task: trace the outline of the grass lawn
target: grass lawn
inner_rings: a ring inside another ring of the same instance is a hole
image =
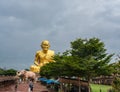
[[[94,84],[90,84],[91,88],[92,88],[92,92],[104,92],[108,92],[109,89],[113,87],[106,85]],[[101,88],[101,91],[100,90]]]

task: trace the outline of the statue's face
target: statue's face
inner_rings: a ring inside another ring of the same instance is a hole
[[[50,45],[49,46],[49,41],[43,41],[41,46],[44,51],[47,51],[49,49]]]

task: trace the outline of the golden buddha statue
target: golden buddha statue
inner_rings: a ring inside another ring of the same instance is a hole
[[[53,58],[54,54],[54,51],[53,50],[49,50],[50,46],[50,45],[49,41],[45,40],[43,42],[42,40],[41,46],[42,50],[37,51],[35,56],[34,65],[31,65],[30,67],[30,71],[32,71],[38,73],[40,72],[40,68],[44,65],[50,62],[54,62]]]

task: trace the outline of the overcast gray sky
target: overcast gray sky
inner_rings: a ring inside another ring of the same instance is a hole
[[[119,53],[120,45],[120,41],[119,43],[120,37],[120,0],[0,0],[0,67],[5,68],[10,68],[21,69],[28,68],[33,64],[34,60],[35,52],[40,49],[40,45],[41,41],[46,39],[50,41],[51,47],[51,49],[55,51],[56,53],[59,52],[63,52],[70,48],[70,42],[75,40],[78,38],[89,38],[96,37],[98,38],[105,43],[105,49],[106,47],[108,53],[113,53],[117,54]]]

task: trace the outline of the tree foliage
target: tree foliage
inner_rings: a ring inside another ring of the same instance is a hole
[[[115,80],[114,78],[112,86],[114,91],[116,92],[120,92],[120,78],[119,77],[115,77]]]
[[[78,58],[79,62],[79,66],[82,67],[83,67],[84,77],[85,75],[87,79],[88,78],[89,81],[90,77],[97,76],[97,75],[101,75],[110,74],[110,68],[109,63],[113,54],[108,55],[106,52],[105,46],[103,42],[99,41],[101,40],[97,38],[83,39],[79,38],[79,39],[74,40],[76,41],[71,42],[71,52],[70,52],[73,57],[78,57],[79,59]]]
[[[4,75],[4,69],[0,68],[0,75]]]
[[[0,75],[11,76],[12,76],[16,75],[17,70],[13,69],[6,69],[8,70],[0,68]]]
[[[112,85],[113,88],[115,92],[120,92],[120,57],[118,57],[118,61],[116,61],[116,62],[111,64],[112,66],[113,73],[114,75],[114,79]]]
[[[88,80],[90,80],[91,77],[101,75],[108,75],[112,72],[110,72],[110,67],[109,63],[113,54],[108,55],[108,53],[106,53],[106,51],[104,43],[100,41],[101,40],[97,38],[83,39],[79,38],[72,42],[71,43],[71,49],[69,50],[67,50],[61,54],[60,53],[56,54],[54,58],[56,62],[51,63],[47,64],[41,68],[41,72],[40,73],[41,75],[50,76],[70,76],[68,77],[74,76],[78,76],[86,78]]]

